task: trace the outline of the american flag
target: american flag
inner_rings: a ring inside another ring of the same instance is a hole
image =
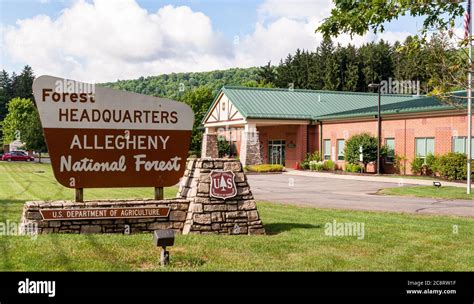
[[[467,3],[467,8],[464,17],[464,30],[465,38],[466,40],[470,38],[471,34],[471,28],[470,30],[471,24],[471,14],[470,16],[471,10],[471,0],[468,0]]]

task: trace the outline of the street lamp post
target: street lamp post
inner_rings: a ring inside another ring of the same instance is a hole
[[[471,73],[472,65],[472,15],[471,0],[469,0],[468,4],[467,13],[469,15],[468,24],[467,24],[469,32],[468,39],[469,39],[468,48],[468,86],[467,90],[468,108],[468,125],[467,148],[467,157],[468,155],[467,164],[467,186],[466,193],[471,195],[471,176],[472,172],[471,168],[472,158],[472,71]]]
[[[381,137],[381,92],[380,88],[381,84],[377,84],[373,83],[369,84],[369,88],[377,88],[378,92],[378,97],[377,118],[377,170],[376,174],[379,175],[380,173],[380,163]]]

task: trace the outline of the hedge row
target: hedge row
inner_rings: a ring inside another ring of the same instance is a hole
[[[413,174],[420,175],[426,175],[439,176],[445,178],[449,180],[465,180],[467,177],[467,158],[466,154],[462,153],[451,153],[453,152],[440,156],[435,156],[431,154],[427,155],[426,160],[419,158],[415,159],[411,164],[411,170]]]
[[[246,171],[253,172],[261,172],[259,173],[268,172],[281,172],[285,169],[284,168],[282,165],[274,164],[263,164],[259,165],[251,165],[247,166],[244,168]]]

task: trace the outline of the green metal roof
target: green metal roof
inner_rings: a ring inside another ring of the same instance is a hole
[[[245,118],[276,119],[300,119],[323,120],[369,116],[376,115],[378,94],[374,93],[345,92],[335,91],[297,90],[266,88],[235,87],[223,87],[212,104],[217,103],[217,98],[222,91]],[[456,108],[443,102],[437,98],[424,95],[383,94],[381,98],[381,114],[388,114],[422,112],[446,110],[452,110]]]

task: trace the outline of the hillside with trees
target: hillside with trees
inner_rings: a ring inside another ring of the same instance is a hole
[[[107,87],[149,95],[165,97],[179,100],[185,95],[186,91],[192,90],[204,86],[210,88],[213,94],[216,94],[221,87],[225,85],[233,85],[258,86],[259,74],[259,68],[253,67],[251,68],[233,68],[225,70],[221,70],[206,72],[178,73],[164,74],[157,76],[141,77],[134,80],[118,80],[117,82],[103,83],[102,85]]]

